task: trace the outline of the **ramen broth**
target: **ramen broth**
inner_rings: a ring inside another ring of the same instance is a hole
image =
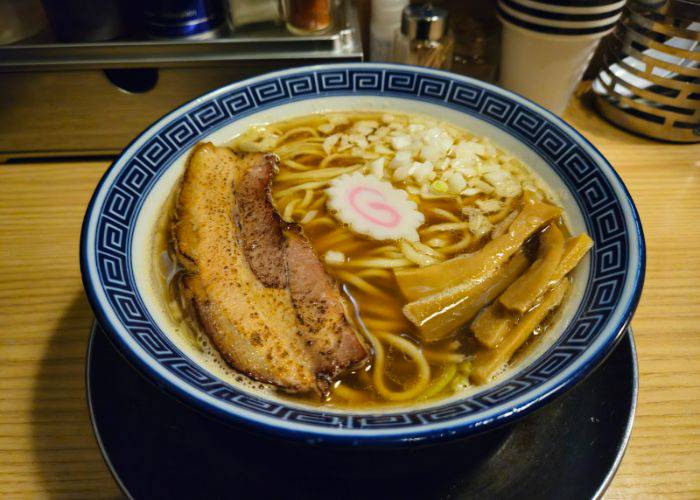
[[[314,115],[255,128],[232,141],[230,147],[235,150],[251,150],[257,147],[278,154],[281,167],[272,188],[273,201],[282,217],[300,224],[326,269],[340,284],[349,304],[349,315],[371,353],[368,362],[340,377],[324,400],[315,394],[289,394],[279,391],[280,396],[309,404],[355,408],[397,405],[435,400],[466,390],[472,385],[469,378],[472,358],[481,348],[466,324],[444,338],[429,343],[402,311],[407,302],[395,280],[394,269],[417,267],[405,254],[400,243],[371,239],[338,222],[334,214],[328,211],[326,188],[330,180],[345,173],[367,170],[368,163],[383,155],[389,158],[397,152],[369,146],[363,151],[357,144],[345,151],[328,153],[324,141],[333,134],[348,135],[362,123],[391,125],[383,113],[335,113],[331,115]],[[480,250],[493,236],[498,227],[519,212],[532,196],[553,203],[549,190],[521,161],[486,142],[492,153],[487,160],[509,171],[521,186],[519,194],[498,197],[501,209],[482,214],[493,229],[489,234],[474,235],[470,207],[484,206],[483,201],[496,198],[496,194],[473,190],[453,195],[427,194],[417,182],[391,180],[395,186],[406,189],[426,220],[417,230],[427,255],[442,260]],[[188,311],[179,293],[178,281],[181,275],[172,246],[170,231],[174,200],[173,194],[159,223],[154,254],[157,272],[170,315],[180,325],[179,332],[188,343],[222,366],[226,366]],[[547,315],[527,341],[500,371],[523,357],[523,353],[549,330],[557,317],[558,307]],[[540,230],[524,242],[523,251],[530,263],[537,258]],[[409,127],[412,120],[427,120],[427,128],[437,121],[393,113],[391,118]],[[462,141],[479,139],[465,131],[446,124],[440,124]],[[553,222],[567,238],[570,234],[563,218]],[[228,372],[239,381],[245,379],[231,368]]]

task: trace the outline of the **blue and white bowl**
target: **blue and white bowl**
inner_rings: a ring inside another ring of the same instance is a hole
[[[521,97],[491,85],[449,73],[422,68],[385,64],[317,65],[277,72],[225,86],[181,106],[152,125],[127,147],[100,181],[85,216],[81,244],[82,277],[93,309],[110,338],[135,367],[166,390],[210,415],[232,422],[243,423],[272,434],[319,443],[373,445],[422,443],[468,435],[510,422],[566,391],[597,366],[620,338],[640,298],[645,268],[645,252],[641,225],[630,195],[611,165],[586,139],[555,115]],[[430,115],[486,136],[521,158],[552,186],[566,209],[573,232],[588,231],[596,244],[577,271],[574,288],[558,323],[535,352],[495,383],[477,388],[473,392],[438,402],[381,411],[326,410],[282,400],[221,378],[203,366],[173,332],[154,282],[150,255],[153,235],[162,206],[181,176],[189,150],[201,140],[222,144],[251,125],[319,111],[355,109],[389,110]]]

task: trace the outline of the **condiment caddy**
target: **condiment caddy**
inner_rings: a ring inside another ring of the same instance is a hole
[[[357,62],[362,60],[362,45],[356,12],[352,2],[343,2],[335,13],[335,22],[318,34],[292,35],[283,24],[271,22],[240,27],[228,35],[212,39],[144,40],[127,40],[85,43],[27,42],[0,46],[0,107],[3,119],[0,123],[0,161],[9,157],[114,154],[126,145],[136,133],[177,105],[181,104],[206,91],[228,83],[272,70],[323,62]]]

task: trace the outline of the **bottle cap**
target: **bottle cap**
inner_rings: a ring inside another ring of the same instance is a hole
[[[448,29],[448,12],[444,9],[436,7],[429,3],[415,4],[406,6],[402,11],[401,26],[401,32],[410,39],[415,40],[439,40],[445,35]]]

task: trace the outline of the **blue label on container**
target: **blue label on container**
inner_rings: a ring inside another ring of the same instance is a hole
[[[220,3],[209,0],[149,0],[144,11],[146,28],[151,35],[159,37],[184,37],[198,35],[215,29],[221,22]]]

